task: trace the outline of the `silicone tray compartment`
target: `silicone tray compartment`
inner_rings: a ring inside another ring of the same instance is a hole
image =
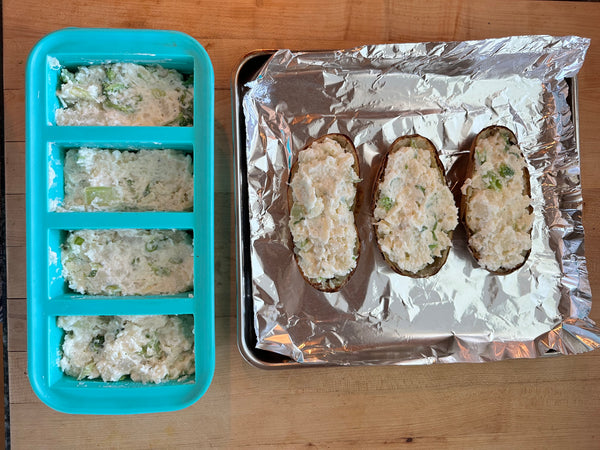
[[[213,377],[215,361],[214,297],[214,75],[209,57],[199,43],[187,35],[174,31],[69,28],[49,34],[34,47],[28,59],[26,82],[26,128],[28,367],[30,382],[37,396],[49,406],[61,412],[92,414],[126,414],[171,411],[190,406],[205,393]],[[157,384],[124,381],[108,383],[96,380],[78,380],[64,374],[58,367],[63,332],[56,324],[57,315],[132,315],[136,314],[191,314],[194,320],[195,358],[195,377],[181,382],[173,381]],[[192,233],[194,249],[194,288],[192,292],[162,296],[131,296],[115,297],[82,295],[69,289],[61,275],[60,247],[68,231],[78,229],[113,229],[118,228],[161,229],[182,229]],[[56,94],[61,68],[110,62],[129,62],[160,65],[194,75],[194,124],[190,127],[125,127],[55,126],[54,111],[60,106]],[[66,150],[83,146],[129,150],[148,148],[161,149],[170,148],[192,154],[194,178],[193,212],[55,212],[51,206],[63,199],[63,163]]]
[[[64,202],[64,164],[66,152],[71,149],[82,148],[91,144],[87,141],[70,141],[72,142],[54,143],[49,144],[49,159],[48,163],[49,179],[48,191],[49,209],[52,210],[51,204],[60,205]],[[183,154],[190,154],[193,158],[193,146],[189,143],[179,141],[163,142],[159,143],[155,142],[140,142],[124,144],[117,142],[104,142],[98,145],[103,149],[135,152],[139,150],[146,149],[158,150],[163,149],[171,149]]]

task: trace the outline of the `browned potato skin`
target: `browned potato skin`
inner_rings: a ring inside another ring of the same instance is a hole
[[[354,251],[357,256],[357,265],[350,273],[343,277],[337,277],[320,281],[306,276],[298,264],[298,257],[295,251],[293,253],[300,272],[305,281],[314,288],[323,292],[336,292],[342,289],[350,279],[357,267],[361,248],[359,237]],[[347,135],[336,133],[332,133],[320,137],[312,141],[299,151],[305,150],[314,143],[319,143],[329,138],[338,142],[347,153],[351,153],[354,159],[353,167],[360,178],[360,172],[358,155],[355,147],[351,139]],[[290,172],[287,192],[288,210],[288,214],[291,213],[291,209],[293,205],[293,195],[291,187],[291,181],[297,172],[298,168],[298,158],[291,168]],[[358,230],[356,226],[357,212],[356,204],[357,206],[358,191],[351,209],[354,214],[354,222],[358,237]]]
[[[485,138],[497,132],[507,133],[510,137],[510,142],[518,146],[518,142],[514,133],[506,127],[494,125],[487,127],[480,131],[472,143],[470,150],[468,163],[465,175],[465,179],[472,178],[475,168],[475,150],[478,140]],[[468,189],[467,195],[462,195],[459,210],[460,219],[463,224],[466,231],[469,249],[475,260],[479,263],[480,255],[477,250],[472,247],[470,243],[471,237],[474,232],[470,227],[467,220],[467,209],[470,198]],[[523,255],[523,261],[513,268],[503,268],[493,271],[487,269],[490,273],[498,275],[507,275],[517,270],[523,266],[527,260],[531,252],[529,251]],[[522,173],[525,189],[525,194],[531,197],[530,176],[528,169],[525,166]],[[531,214],[534,210],[530,204],[528,210]],[[519,153],[523,159],[524,156],[519,146]],[[531,236],[531,229],[528,234]]]
[[[371,204],[371,216],[374,217],[374,211],[377,204],[379,193],[379,186],[383,180],[389,156],[403,147],[410,147],[412,139],[417,142],[418,147],[429,151],[433,155],[431,167],[437,169],[439,175],[446,185],[448,184],[444,174],[444,167],[440,159],[434,144],[428,139],[417,134],[400,137],[394,141],[385,155],[376,175]],[[403,270],[397,264],[390,260],[382,250],[379,244],[376,227],[374,225],[375,236],[378,249],[387,263],[396,273],[413,278],[424,278],[437,274],[446,262],[450,249],[450,247],[443,251],[440,257],[435,257],[433,262],[419,271],[415,273]],[[449,234],[450,239],[452,239],[452,230]]]

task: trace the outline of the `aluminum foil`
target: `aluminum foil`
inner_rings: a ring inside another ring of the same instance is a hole
[[[439,362],[477,362],[515,358],[536,357],[551,353],[573,354],[600,347],[600,329],[589,318],[591,296],[583,247],[582,199],[576,130],[567,80],[573,80],[583,63],[590,40],[578,37],[522,36],[477,41],[378,45],[326,52],[277,51],[248,85],[243,101],[245,120],[250,236],[252,288],[257,348],[279,353],[305,364],[419,364]],[[488,125],[504,125],[515,132],[529,165],[534,213],[531,256],[522,268],[507,276],[493,275],[478,266],[467,249],[465,232],[460,224],[454,233],[453,247],[445,265],[437,275],[418,280],[391,272],[375,245],[370,206],[374,176],[385,152],[398,136],[417,133],[434,142],[454,188],[460,185],[462,162],[475,135]],[[304,282],[293,257],[293,244],[288,227],[287,187],[289,171],[300,149],[314,138],[333,132],[349,135],[358,150],[361,167],[357,225],[363,246],[357,269],[351,280],[339,293],[322,293]]]

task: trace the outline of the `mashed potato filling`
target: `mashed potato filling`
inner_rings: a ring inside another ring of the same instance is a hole
[[[195,373],[193,319],[192,315],[178,316],[155,315],[151,316],[61,316],[57,318],[57,325],[65,331],[59,366],[65,373],[80,380],[101,378],[105,382],[119,381],[127,377],[134,381],[158,383],[167,380],[176,380]]]
[[[191,290],[193,286],[193,253],[192,238],[184,230],[151,230],[116,229],[112,230],[79,230],[70,232],[61,250],[61,260],[63,268],[63,276],[71,289],[83,294],[100,295],[139,295],[174,294]]]
[[[416,273],[433,263],[435,257],[439,257],[452,244],[449,234],[458,224],[458,211],[452,194],[441,175],[429,150],[418,148],[414,146],[399,148],[389,155],[383,177],[380,183],[374,213],[375,226],[379,247],[388,259],[404,271]]]
[[[71,211],[83,210],[88,211],[182,211],[191,210],[193,205],[193,188],[192,159],[188,154],[169,149],[129,151],[87,148],[71,149],[66,152],[64,168],[65,192],[64,209]]]
[[[353,206],[356,194],[356,185],[360,180],[356,171],[353,167],[355,157],[333,139],[328,138],[321,142],[315,142],[309,147],[299,152],[297,170],[290,184],[294,201],[290,211],[289,226],[292,235],[299,266],[307,278],[320,280],[346,276],[356,267],[358,238],[354,222]]]
[[[533,222],[533,215],[529,210],[532,200],[526,193],[526,182],[522,176],[526,163],[518,146],[510,141],[510,136],[502,131],[497,131],[489,136],[478,140],[474,153],[474,171],[471,179],[467,179],[462,188],[463,195],[468,195],[466,218],[472,233],[469,244],[479,256],[479,263],[489,270],[494,271],[501,268],[510,269],[520,264],[531,247],[531,237],[530,232]]]
[[[130,63],[107,64],[77,67],[73,73],[67,69],[62,69],[60,78],[61,82],[57,95],[62,105],[56,112],[56,124],[64,126],[187,126],[193,124],[193,79],[172,69],[167,69],[159,65],[147,66]]]

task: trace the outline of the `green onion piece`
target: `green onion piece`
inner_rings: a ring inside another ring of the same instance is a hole
[[[476,151],[475,154],[476,162],[477,160],[478,165],[482,165],[483,164],[487,161],[487,157],[485,153],[485,152]]]
[[[189,115],[189,116],[184,114],[183,112],[180,112],[176,118],[164,124],[166,126],[186,126],[191,125],[193,124],[193,120],[191,111],[190,110]]]
[[[158,242],[153,239],[145,244],[145,247],[146,251],[150,252],[154,252],[158,247]]]
[[[151,89],[151,91],[154,98],[158,99],[159,98],[164,97],[166,96],[166,92],[162,89],[156,88]]]
[[[290,214],[293,224],[296,224],[303,220],[304,220],[305,211],[304,207],[299,204],[295,203],[294,203],[291,209]]]
[[[430,244],[429,247],[430,250],[434,250],[438,245],[439,244]]]
[[[70,90],[70,92],[73,96],[82,100],[88,100],[93,101],[94,97],[86,90],[82,88],[77,86],[73,86]]]
[[[167,267],[157,266],[151,263],[148,263],[148,267],[150,267],[154,273],[154,275],[158,275],[160,277],[167,277],[172,274],[171,273],[171,269]]]
[[[415,187],[422,191],[423,194],[425,194],[425,188],[423,186],[419,185],[415,185]]]
[[[107,66],[105,70],[107,78],[109,81],[113,81],[116,77],[116,72],[109,66],[108,68]]]
[[[75,75],[67,69],[65,68],[61,70],[60,79],[62,83],[74,82],[75,80]]]
[[[394,200],[386,196],[379,198],[378,205],[385,209],[386,212],[390,210],[394,204]]]
[[[171,274],[171,270],[167,267],[160,266],[156,266],[152,264],[149,265],[154,274],[158,276],[168,276]]]
[[[74,244],[77,245],[81,245],[86,241],[80,236],[76,236],[74,240]]]
[[[154,356],[155,357],[162,357],[163,351],[159,339],[155,335],[147,344],[142,347],[142,351],[144,352],[144,356],[147,358]]]
[[[141,351],[140,351],[136,353],[145,358],[147,358],[149,357],[148,350],[148,345],[143,345]]]
[[[98,187],[85,187],[84,193],[85,201],[86,205],[91,205],[93,201],[97,206],[106,206],[116,199],[115,192],[112,187],[104,187],[100,186]]]
[[[137,353],[145,358],[149,358],[153,356],[158,357],[162,356],[163,351],[162,350],[160,342],[155,334],[152,338],[147,335],[146,337],[150,339],[148,343],[143,345],[141,351]]]
[[[107,290],[108,295],[120,295],[121,293],[121,289],[119,286],[115,285],[110,285],[106,287],[106,292]]]
[[[133,113],[135,110],[133,107],[124,105],[120,105],[116,104],[109,100],[107,100],[104,104],[106,107],[120,111],[129,114]]]
[[[104,91],[109,93],[116,92],[117,92],[126,88],[126,87],[127,86],[122,83],[112,83],[108,84],[104,84],[103,87]]]
[[[178,121],[179,126],[187,126],[192,125],[193,121],[191,117],[186,116],[182,113],[180,113],[179,122]]]
[[[511,141],[511,137],[507,134],[501,133],[501,135],[504,140],[505,144],[504,151],[507,152],[510,148],[512,144]]]
[[[499,171],[500,175],[504,178],[508,178],[513,177],[515,173],[513,169],[507,165],[506,164],[502,164],[499,169]]]
[[[157,337],[152,340],[152,348],[154,352],[154,354],[158,356],[159,355],[162,353],[162,350],[160,342]]]
[[[97,271],[96,269],[92,269],[88,275],[88,277],[92,278],[96,276],[97,275]]]
[[[90,362],[82,369],[78,377],[79,380],[90,376],[95,368],[96,368],[96,366],[94,362]]]
[[[497,191],[502,189],[502,185],[500,180],[496,174],[492,171],[488,171],[485,175],[482,176],[483,181],[486,183],[486,188],[488,189],[492,189]]]
[[[103,335],[97,335],[92,339],[91,346],[93,350],[98,350],[102,348],[104,346],[105,338]]]

